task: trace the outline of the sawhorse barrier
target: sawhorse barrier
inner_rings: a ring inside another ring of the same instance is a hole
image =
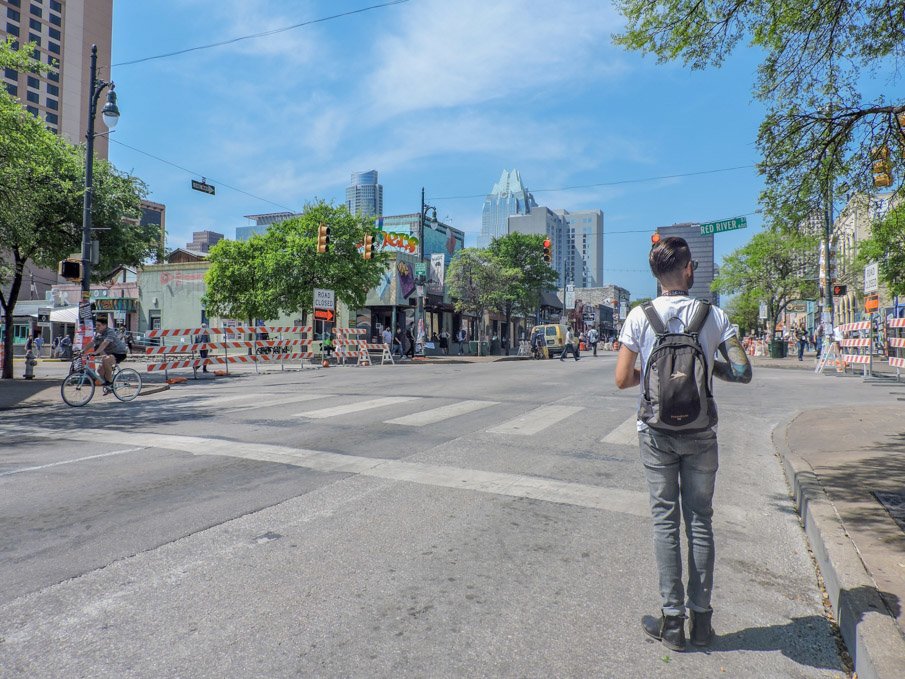
[[[905,368],[905,318],[899,318],[897,319],[890,319],[887,323],[887,343],[888,349],[889,365],[896,368],[896,376],[897,382],[900,378],[902,368]]]

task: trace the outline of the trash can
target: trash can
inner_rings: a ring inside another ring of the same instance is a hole
[[[781,339],[778,340],[774,339],[769,343],[769,356],[774,359],[785,358],[787,355],[787,344]]]

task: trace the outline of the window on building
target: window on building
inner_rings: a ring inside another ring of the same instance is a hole
[[[62,21],[60,16],[56,15],[57,14],[50,13],[49,16],[50,23],[56,25],[56,26],[60,26],[62,25]]]
[[[16,7],[20,7],[20,0],[8,0],[8,4]]]
[[[36,77],[32,76],[27,76],[27,83],[28,87],[39,89],[39,81]]]
[[[39,112],[37,108],[33,106],[26,106],[27,111],[33,115],[37,117],[39,114]]]
[[[55,97],[59,97],[59,87],[48,83],[46,87],[47,94]]]
[[[52,110],[58,110],[59,104],[58,106],[58,101],[55,99],[46,98],[46,107]]]
[[[41,45],[41,38],[40,36],[30,32],[29,37],[29,41],[32,42],[36,43],[37,45]]]
[[[28,91],[26,95],[27,101],[31,102],[36,104],[39,103],[39,96],[37,92]]]
[[[61,34],[59,30],[52,28],[48,28],[49,37],[52,39],[59,41],[61,40]]]
[[[29,20],[29,25],[32,30],[39,32],[41,32],[42,28],[41,22],[33,18]]]
[[[47,112],[45,116],[46,121],[48,124],[57,125],[58,123],[58,115],[54,113]]]
[[[50,0],[50,9],[57,12],[62,13],[62,4],[56,0]]]
[[[18,73],[15,69],[9,68],[5,68],[4,73],[5,77],[14,81],[18,80]]]
[[[6,84],[6,89],[10,96],[17,97],[18,95],[18,90],[17,85],[9,83]]]
[[[16,10],[11,7],[7,7],[7,16],[14,21],[19,22],[21,17],[20,12]]]
[[[52,81],[55,82],[59,82],[59,73],[54,71],[51,71],[46,74],[47,79]]]
[[[17,50],[20,48],[20,44],[18,40],[13,40],[10,46],[12,50]]]
[[[60,54],[60,45],[57,43],[53,42],[49,42],[48,45],[48,49],[51,53]]]
[[[8,34],[17,37],[20,35],[19,28],[18,26],[12,23],[7,23],[6,29]]]
[[[38,17],[42,17],[42,7],[39,5],[31,2],[30,9],[31,14]]]

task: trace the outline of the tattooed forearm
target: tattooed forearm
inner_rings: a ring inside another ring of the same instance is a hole
[[[715,377],[728,382],[749,383],[752,378],[752,369],[747,355],[736,337],[732,337],[720,345],[719,350],[726,361],[715,361],[713,373]]]

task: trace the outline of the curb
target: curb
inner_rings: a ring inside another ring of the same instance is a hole
[[[846,529],[815,473],[806,462],[789,448],[787,437],[788,430],[800,414],[800,411],[773,430],[772,439],[794,498],[804,530],[824,579],[825,585],[843,639],[854,662],[855,670],[859,679],[899,679],[905,666],[905,640],[896,622],[891,616]]]

